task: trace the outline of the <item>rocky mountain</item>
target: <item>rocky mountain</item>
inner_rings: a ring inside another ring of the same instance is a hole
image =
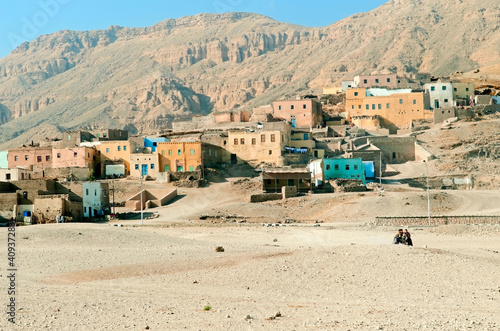
[[[169,19],[147,28],[128,28],[112,26],[106,30],[80,32],[67,30],[41,36],[29,43],[22,44],[8,56],[0,60],[0,141],[3,147],[27,143],[41,125],[49,132],[68,129],[105,127],[126,128],[133,132],[147,132],[167,127],[175,119],[188,119],[197,114],[203,115],[215,110],[246,108],[266,104],[277,98],[292,97],[299,93],[320,91],[322,87],[361,73],[399,73],[429,72],[436,75],[445,75],[500,63],[500,5],[497,0],[392,0],[373,11],[355,15],[326,27],[310,28],[278,22],[264,16],[246,13],[204,14],[177,19]]]

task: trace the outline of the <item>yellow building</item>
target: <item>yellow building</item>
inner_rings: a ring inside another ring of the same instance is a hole
[[[158,154],[154,153],[147,154],[141,153],[131,154],[130,158],[131,168],[130,172],[130,176],[136,178],[140,178],[141,175],[145,176],[149,176],[152,178],[156,179],[156,174],[160,171],[159,166],[159,158]]]
[[[367,116],[372,117],[379,116],[383,121],[384,127],[389,128],[396,127],[398,128],[409,127],[412,120],[432,118],[432,114],[424,111],[424,92],[412,92],[411,89],[390,90],[384,89],[375,89],[353,88],[346,91],[346,109],[349,113],[350,118],[354,117]]]
[[[326,95],[331,95],[338,94],[342,93],[342,87],[324,87],[323,90],[323,94]]]
[[[157,144],[157,151],[159,155],[159,162],[160,172],[166,172],[168,171],[177,172],[196,171],[199,166],[202,166],[201,142],[161,142]]]
[[[102,141],[97,144],[93,145],[100,153],[101,174],[105,174],[106,165],[121,163],[125,165],[127,175],[130,174],[130,143],[127,141]]]

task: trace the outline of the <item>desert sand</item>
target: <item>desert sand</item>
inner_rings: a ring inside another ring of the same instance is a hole
[[[428,227],[411,227],[414,247],[391,244],[397,227],[374,227],[369,225],[376,215],[425,215],[427,204],[425,190],[389,189],[381,197],[374,192],[314,195],[289,199],[285,202],[248,203],[247,190],[239,185],[232,185],[230,180],[201,189],[179,188],[181,197],[173,203],[157,210],[159,217],[146,220],[142,227],[139,220],[118,221],[100,224],[48,224],[17,228],[18,269],[17,324],[13,328],[4,315],[0,321],[0,330],[345,330],[498,330],[500,326],[500,225],[476,225]],[[443,214],[500,215],[499,191],[432,191],[433,212]],[[224,219],[198,220],[201,214],[242,216],[235,222]],[[288,217],[302,222],[269,227],[262,224],[280,221]],[[0,282],[7,284],[5,262],[2,266]],[[6,239],[7,228],[0,228],[0,237]],[[3,289],[0,296],[3,304],[8,298]],[[6,256],[6,245],[2,245],[1,256]],[[222,246],[225,252],[215,252],[216,246]]]

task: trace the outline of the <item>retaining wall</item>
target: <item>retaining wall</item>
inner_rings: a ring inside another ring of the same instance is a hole
[[[431,216],[431,225],[435,225],[462,224],[466,225],[475,224],[500,224],[500,216]],[[375,222],[374,220],[371,225],[380,226],[428,226],[429,222],[428,216],[415,216],[411,217],[376,217]]]

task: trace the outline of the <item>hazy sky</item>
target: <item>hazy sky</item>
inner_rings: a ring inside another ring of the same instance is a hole
[[[10,51],[24,41],[30,41],[42,34],[48,34],[62,29],[83,30],[105,29],[111,25],[134,27],[150,26],[168,18],[175,18],[202,13],[218,13],[236,11],[253,12],[269,16],[277,20],[284,22],[316,27],[328,25],[356,13],[370,11],[389,0],[352,0],[348,1],[332,0],[194,0],[187,1],[155,0],[134,1],[130,0],[0,0],[0,58],[8,55]]]

